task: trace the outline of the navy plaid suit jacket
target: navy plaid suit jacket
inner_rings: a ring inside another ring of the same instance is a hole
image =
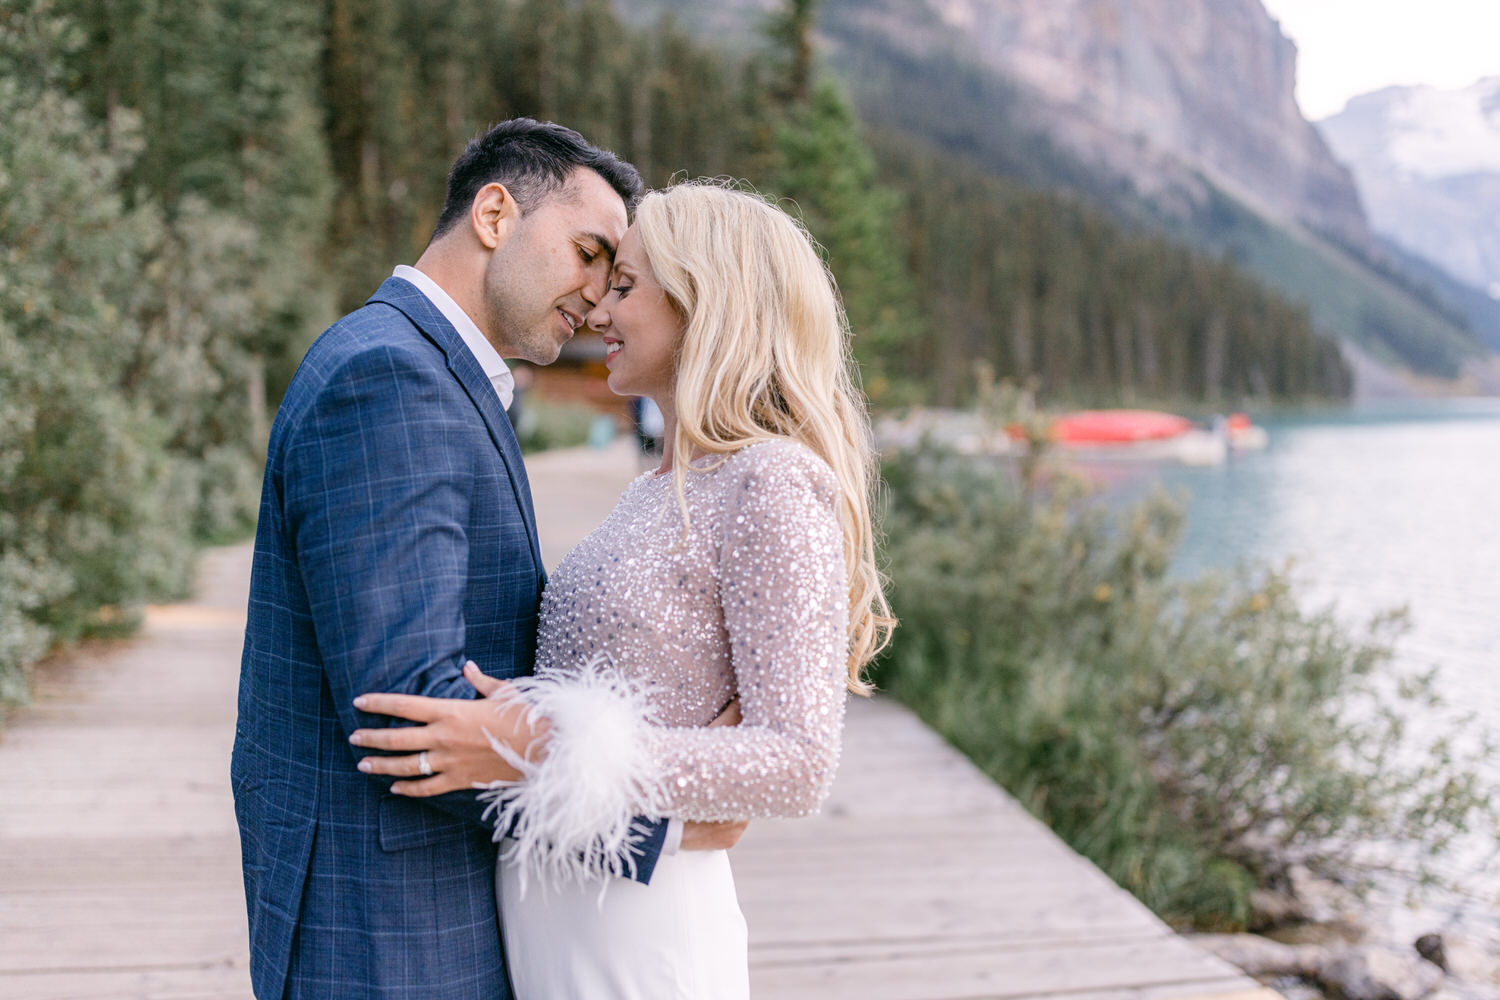
[[[346,735],[355,728],[389,722],[353,709],[356,694],[377,690],[471,699],[477,693],[460,675],[467,658],[498,678],[528,673],[532,666],[543,572],[526,474],[510,424],[481,367],[437,308],[410,283],[393,277],[362,308],[338,321],[310,349],[286,393],[271,434],[257,531],[231,775],[241,839],[255,993],[258,998],[501,1000],[509,997],[493,890],[495,847],[472,792],[419,801],[388,794],[389,780],[360,774]],[[638,877],[649,881],[666,827],[659,823],[637,855]]]

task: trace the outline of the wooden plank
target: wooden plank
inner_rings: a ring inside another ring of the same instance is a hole
[[[201,566],[199,597],[193,602],[150,612],[142,635],[128,642],[85,644],[43,668],[31,707],[17,715],[0,742],[0,901],[0,996],[49,1000],[69,998],[249,999],[247,922],[228,775],[250,547],[243,545],[208,553]]]
[[[1060,947],[1034,943],[1016,949],[956,948],[920,954],[904,952],[852,957],[838,963],[816,960],[806,963],[756,965],[751,976],[755,996],[814,996],[831,1000],[918,1000],[922,998],[966,998],[1063,996],[1106,990],[1139,990],[1157,986],[1186,986],[1204,993],[1218,992],[1222,988],[1248,988],[1245,981],[1178,938],[1120,942],[1105,940],[1092,944],[1074,942]]]
[[[225,963],[204,963],[181,967],[150,968],[137,966],[117,969],[95,970],[55,969],[12,974],[0,973],[0,996],[22,1000],[181,1000],[252,1000],[248,972],[248,957]]]

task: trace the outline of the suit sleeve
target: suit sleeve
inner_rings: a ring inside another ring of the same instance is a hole
[[[471,404],[448,372],[392,348],[368,350],[347,362],[331,376],[287,444],[283,496],[287,529],[305,586],[324,670],[343,731],[391,724],[390,718],[356,712],[351,702],[360,692],[384,691],[440,697],[476,697],[473,688],[461,677],[465,636],[463,611],[468,559],[466,531],[475,459],[461,448],[471,437],[459,417]],[[483,807],[470,795],[451,795],[433,803],[478,822]]]
[[[343,731],[389,725],[398,720],[357,712],[351,703],[357,694],[373,691],[472,699],[477,693],[462,676],[465,644],[464,602],[468,583],[468,523],[478,460],[467,416],[474,405],[452,374],[423,359],[386,346],[356,355],[331,376],[288,443],[283,497],[287,527],[305,585],[324,669]],[[424,801],[488,828],[483,805],[472,792],[454,792]],[[666,831],[661,823],[636,844],[633,870],[648,881]],[[387,788],[392,779],[370,776]],[[526,673],[532,664],[517,664]]]

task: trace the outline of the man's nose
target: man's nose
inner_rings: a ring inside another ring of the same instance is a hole
[[[608,274],[599,277],[590,279],[581,290],[581,294],[585,302],[591,309],[597,306],[598,304],[608,292],[609,284]]]

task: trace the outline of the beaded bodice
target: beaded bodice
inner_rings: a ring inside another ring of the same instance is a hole
[[[608,518],[567,556],[549,581],[542,604],[537,673],[566,672],[602,653],[625,675],[645,683],[654,717],[649,746],[661,769],[669,814],[686,820],[748,819],[812,813],[823,800],[837,763],[846,694],[848,595],[835,478],[829,466],[800,444],[780,440],[756,444],[688,470],[684,490],[689,519],[686,535],[671,475],[642,475],[629,486]],[[744,719],[739,726],[706,726],[737,696]]]

